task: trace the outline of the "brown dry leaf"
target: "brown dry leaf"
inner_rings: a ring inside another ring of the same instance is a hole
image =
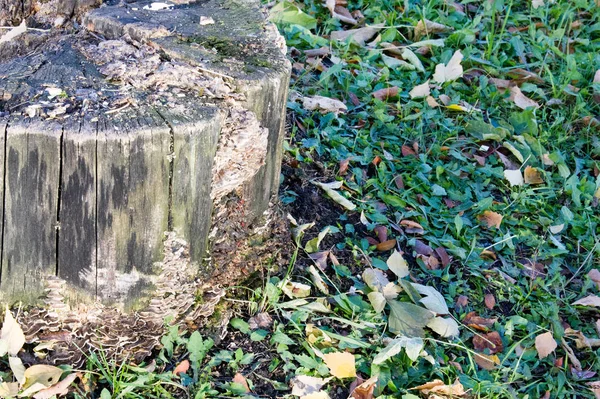
[[[536,168],[529,166],[527,166],[524,171],[524,182],[531,185],[542,184],[544,183],[544,181],[541,174],[541,171]]]
[[[513,84],[510,80],[494,78],[490,78],[489,81],[491,83],[500,91],[502,92],[507,89]]]
[[[412,156],[417,156],[415,150],[410,147],[406,145],[402,145],[401,149],[402,155],[403,157]]]
[[[597,288],[600,289],[600,271],[597,269],[592,269],[588,274],[588,278],[594,282],[595,283],[596,283]]]
[[[363,382],[355,388],[352,391],[348,399],[373,399],[374,395],[374,390],[379,377],[375,376]]]
[[[330,37],[332,40],[336,40],[343,41],[350,38],[356,43],[361,46],[364,46],[367,40],[368,40],[375,36],[380,30],[384,28],[384,24],[376,24],[378,25],[367,26],[357,29],[337,31],[331,32]]]
[[[562,339],[561,337],[561,345],[567,354],[568,357],[574,369],[580,371],[582,370],[582,366],[580,361],[579,361],[571,347],[567,344],[563,337]]]
[[[424,230],[422,226],[418,223],[411,220],[410,220],[405,219],[400,221],[400,225],[407,227]]]
[[[420,20],[417,24],[414,29],[413,36],[413,40],[417,41],[425,35],[435,34],[448,32],[453,30],[453,28],[448,26],[425,19],[426,20]]]
[[[385,226],[376,226],[373,230],[375,233],[380,242],[383,242],[388,240],[387,229]]]
[[[186,359],[187,360],[184,360],[177,365],[173,371],[174,376],[175,375],[179,375],[179,373],[186,373],[188,370],[190,366],[190,362]]]
[[[480,257],[483,259],[497,260],[497,256],[493,251],[489,250],[484,250],[480,253]]]
[[[436,108],[440,106],[435,99],[431,96],[427,96],[426,99],[427,104],[431,107],[434,108]]]
[[[455,304],[455,306],[458,308],[463,308],[467,306],[469,301],[467,296],[463,295],[461,295],[456,299]]]
[[[484,213],[478,216],[478,220],[485,222],[488,228],[491,227],[495,227],[499,230],[503,217],[503,216],[498,213],[491,211],[484,211]]]
[[[330,10],[332,17],[341,21],[348,24],[355,25],[357,24],[357,22],[346,8],[336,3],[339,3],[335,0],[327,0],[326,3],[327,8]]]
[[[518,86],[514,86],[510,88],[510,95],[509,100],[513,101],[518,108],[525,109],[532,107],[537,108],[541,107],[537,102],[529,98],[523,94]]]
[[[248,321],[249,326],[251,330],[264,329],[269,329],[273,321],[272,317],[266,312],[261,312],[250,318]],[[324,257],[326,258],[326,254]]]
[[[232,382],[239,384],[244,387],[246,393],[247,393],[251,392],[246,379],[241,373],[236,373],[232,380]]]
[[[476,351],[483,353],[486,349],[490,351],[488,352],[491,354],[502,352],[503,348],[502,340],[498,332],[494,331],[489,333],[481,335],[477,335],[473,337],[473,345]]]
[[[474,357],[475,363],[480,367],[484,369],[489,371],[495,369],[496,365],[500,365],[500,360],[498,356],[497,355],[475,354]]]
[[[496,304],[496,300],[494,295],[490,293],[485,295],[484,302],[486,307],[491,310],[492,309],[494,308]]]
[[[535,347],[538,353],[539,358],[542,359],[549,355],[557,348],[557,344],[551,332],[547,332],[536,336],[535,342]]]
[[[588,296],[583,298],[573,303],[572,305],[580,305],[587,306],[600,307],[600,297],[599,297],[595,295],[590,295]]]
[[[332,112],[336,114],[341,113],[345,113],[347,109],[346,105],[340,101],[336,99],[320,96],[314,96],[310,97],[306,96],[308,97],[303,97],[303,105],[304,109],[309,110],[317,110],[324,114]]]
[[[520,68],[509,70],[508,75],[514,79],[519,82],[531,82],[539,84],[544,84],[545,82],[540,76],[533,72]],[[524,29],[526,30],[529,28],[528,26]]]
[[[68,389],[71,384],[77,377],[77,373],[71,373],[61,381],[50,387],[42,390],[37,393],[32,397],[35,399],[50,399],[53,397],[59,397],[68,394]]]
[[[399,92],[399,88],[395,86],[391,86],[393,87],[384,88],[376,91],[372,93],[373,97],[382,101],[392,98],[397,96]]]
[[[346,352],[334,352],[332,353],[324,354],[323,359],[325,363],[330,370],[331,375],[340,379],[345,378],[349,378],[356,377],[355,359],[353,354]]]
[[[339,162],[339,172],[337,172],[341,175],[345,175],[346,174],[349,167],[350,158],[347,158]]]
[[[418,390],[426,395],[431,394],[436,394],[454,397],[458,396],[462,396],[466,393],[462,384],[457,380],[451,385],[447,385],[443,383],[443,381],[437,379],[435,380],[411,389],[414,390]]]
[[[445,267],[451,263],[451,259],[444,247],[439,246],[441,247],[437,247],[434,251],[437,255],[439,258],[441,262],[443,267]]]
[[[388,251],[392,249],[396,246],[396,239],[391,239],[383,242],[379,243],[376,245],[376,249],[379,251]]]

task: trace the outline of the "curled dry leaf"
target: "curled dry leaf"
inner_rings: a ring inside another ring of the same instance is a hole
[[[527,166],[524,171],[524,182],[527,184],[532,185],[543,184],[544,182],[543,177],[542,179],[541,171],[536,168],[529,166]]]
[[[268,313],[264,312],[260,312],[248,320],[248,324],[251,330],[264,329],[269,329],[273,322],[272,318]]]
[[[452,30],[452,28],[448,26],[425,19],[419,21],[415,27],[413,33],[413,40],[415,41],[419,40],[422,36],[428,35],[448,32]]]
[[[489,353],[492,354],[498,353],[503,351],[503,345],[502,340],[498,332],[494,331],[489,333],[480,335],[475,335],[473,338],[473,345],[476,351],[483,353],[485,350],[489,350]]]
[[[185,359],[177,365],[173,371],[174,376],[175,375],[179,375],[181,373],[185,373],[189,370],[190,364],[189,360]]]
[[[312,264],[308,268],[309,273],[312,281],[315,286],[320,291],[324,294],[328,296],[329,292],[327,285],[317,270]]]
[[[372,96],[377,99],[383,101],[392,98],[397,97],[399,92],[399,88],[395,86],[390,87],[377,90],[376,91],[372,93]]]
[[[357,24],[357,22],[346,8],[341,5],[338,5],[336,0],[327,0],[326,3],[327,8],[329,9],[332,17],[341,21],[348,24],[355,25]]]
[[[284,293],[291,299],[308,297],[310,295],[311,287],[308,285],[296,282],[288,281],[283,284],[281,288]]]
[[[486,307],[491,310],[492,309],[494,308],[496,304],[496,300],[494,295],[490,293],[485,295],[484,302]]]
[[[356,377],[355,360],[354,355],[348,352],[334,352],[332,353],[324,354],[323,359],[325,363],[330,370],[331,375],[340,379]]]
[[[396,246],[396,239],[391,239],[383,242],[379,243],[376,245],[376,249],[379,251],[388,251],[392,249]]]
[[[414,390],[418,390],[424,394],[428,395],[430,394],[450,396],[451,397],[462,396],[466,393],[462,384],[457,380],[451,385],[447,385],[442,381],[438,379],[435,380],[411,389]]]
[[[349,399],[373,399],[374,395],[374,390],[379,377],[374,376],[356,386],[351,392]]]
[[[499,230],[502,220],[503,220],[503,216],[498,213],[491,211],[487,210],[482,214],[478,216],[478,219],[486,224],[488,228],[491,227],[495,227]]]
[[[523,94],[518,86],[512,86],[510,89],[510,95],[509,100],[514,102],[516,106],[522,109],[526,109],[531,107],[535,108],[539,108],[541,106],[537,102],[527,97]]]
[[[361,46],[364,46],[366,42],[377,34],[380,30],[384,28],[384,24],[376,24],[378,25],[367,26],[357,29],[338,31],[331,32],[330,37],[333,40],[343,41],[347,39],[351,38],[352,41]]]
[[[329,197],[342,206],[348,210],[352,211],[352,210],[356,209],[356,205],[352,203],[352,202],[335,190],[335,188],[341,188],[343,182],[339,181],[340,182],[324,183],[314,181],[310,182],[318,186],[324,190]]]
[[[345,104],[339,100],[327,97],[319,96],[313,96],[311,97],[307,96],[303,98],[303,105],[304,109],[309,110],[317,110],[324,114],[330,113],[335,113],[335,114],[347,112],[347,108]]]

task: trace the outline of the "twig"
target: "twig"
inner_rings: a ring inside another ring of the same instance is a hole
[[[198,66],[197,68],[201,71],[206,73],[211,74],[224,78],[232,80],[234,80],[234,78],[230,76],[206,69]]]
[[[131,105],[130,101],[129,103],[128,101],[127,103],[119,108],[113,109],[105,112],[106,115],[118,112],[125,109]]]

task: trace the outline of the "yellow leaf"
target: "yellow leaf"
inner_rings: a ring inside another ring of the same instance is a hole
[[[466,112],[469,110],[465,107],[457,104],[451,104],[447,106],[446,107],[446,108],[452,111],[462,112]]]
[[[24,344],[25,342],[25,337],[23,332],[21,328],[17,322],[12,315],[7,304],[5,313],[5,317],[0,334],[0,339],[8,343],[7,353],[12,356],[16,356]],[[4,356],[4,353],[1,353],[0,356]]]
[[[524,171],[524,182],[531,185],[542,184],[544,183],[541,173],[537,168],[534,168],[530,166],[527,166]]]
[[[557,348],[557,344],[551,332],[547,332],[537,336],[535,340],[535,347],[541,360],[549,355]]]
[[[337,352],[333,353],[323,354],[323,359],[330,370],[331,375],[340,379],[345,378],[349,378],[356,377],[355,360],[354,355],[348,352]]]
[[[39,365],[34,365],[25,370],[24,376],[25,380],[23,387],[25,389],[34,385],[38,383],[43,385],[42,389],[43,388],[51,386],[58,382],[64,370],[54,366],[38,364]]]

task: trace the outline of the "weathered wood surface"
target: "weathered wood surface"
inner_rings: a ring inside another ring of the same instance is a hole
[[[67,282],[67,299],[72,302],[96,300],[126,308],[140,308],[151,295],[159,275],[166,230],[189,242],[190,255],[201,281],[209,281],[214,275],[228,275],[229,261],[264,212],[278,187],[289,65],[278,44],[282,41],[272,26],[268,25],[255,1],[211,0],[187,4],[174,4],[172,9],[160,11],[144,10],[149,1],[101,7],[80,16],[83,29],[68,28],[58,32],[29,32],[0,47],[0,115],[1,143],[0,159],[2,227],[0,300],[10,302],[21,300],[31,303],[43,294],[44,278],[56,275]],[[10,0],[0,0],[0,16],[15,11],[4,6]],[[214,23],[200,24],[208,16]]]

